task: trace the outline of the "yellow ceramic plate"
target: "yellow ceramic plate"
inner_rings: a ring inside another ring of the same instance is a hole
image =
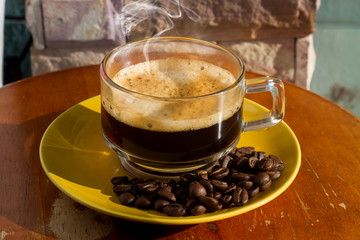
[[[112,191],[112,185],[110,181],[112,177],[126,174],[122,168],[116,155],[107,147],[102,138],[100,124],[100,97],[96,96],[77,104],[60,115],[48,128],[44,134],[40,146],[40,157],[43,168],[50,180],[64,193],[76,201],[94,210],[117,217],[130,220],[149,223],[177,225],[184,224],[193,224],[220,220],[247,212],[263,205],[274,199],[289,187],[297,175],[300,166],[301,156],[299,144],[296,137],[284,121],[271,128],[263,130],[248,132],[242,134],[239,146],[253,146],[259,151],[264,151],[278,156],[283,160],[285,167],[280,178],[273,182],[270,189],[260,193],[243,206],[221,210],[214,213],[208,213],[198,216],[172,217],[167,216],[154,210],[142,210],[121,205]],[[260,113],[266,113],[266,108],[246,99],[244,107],[244,117],[249,120]]]

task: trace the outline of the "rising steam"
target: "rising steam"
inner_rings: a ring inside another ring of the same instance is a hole
[[[174,28],[173,19],[176,19],[182,17],[183,13],[190,19],[196,23],[200,18],[200,16],[190,9],[184,6],[180,2],[180,0],[139,0],[128,4],[123,7],[121,12],[118,16],[116,20],[116,24],[120,26],[124,36],[129,37],[132,29],[142,22],[147,20],[151,20],[155,16],[163,17],[166,23],[164,27],[157,32],[153,37],[157,37],[166,32]]]

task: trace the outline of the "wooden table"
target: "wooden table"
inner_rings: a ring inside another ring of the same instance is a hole
[[[0,240],[20,239],[196,239],[360,239],[360,119],[338,106],[313,93],[290,84],[286,84],[286,108],[285,121],[292,129],[300,142],[302,153],[302,165],[297,177],[291,186],[277,198],[266,205],[244,214],[220,221],[187,226],[168,226],[139,223],[118,219],[98,213],[80,205],[63,194],[48,179],[41,166],[39,158],[39,144],[44,131],[53,120],[66,109],[83,100],[99,94],[99,66],[90,66],[51,73],[26,79],[6,86],[0,89],[0,141],[1,145],[0,158]],[[266,95],[248,95],[252,99],[263,104],[268,100]],[[248,73],[246,77],[252,77],[256,75]]]

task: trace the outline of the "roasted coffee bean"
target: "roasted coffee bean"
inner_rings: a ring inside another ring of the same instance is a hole
[[[264,191],[270,188],[272,182],[270,178],[269,181],[266,183],[260,186],[260,190],[263,191]]]
[[[253,156],[248,159],[248,164],[250,168],[255,168],[256,165],[259,160],[257,157]]]
[[[126,205],[127,206],[131,204],[135,199],[135,196],[132,194],[128,192],[124,192],[119,195],[119,200],[122,205]]]
[[[236,188],[236,184],[231,184],[228,186],[229,187],[225,189],[223,193],[226,194],[232,191]]]
[[[255,149],[254,147],[240,147],[242,148],[238,148],[238,151],[241,153],[243,153],[250,156],[250,155],[254,153]]]
[[[194,206],[192,209],[191,207],[190,213],[195,216],[204,214],[205,213],[207,209],[202,205],[198,205]]]
[[[126,192],[130,190],[131,190],[132,186],[132,184],[128,183],[120,183],[118,184],[113,186],[113,190],[116,194],[120,194],[124,192]]]
[[[271,180],[275,180],[279,178],[281,174],[280,175],[280,171],[270,171],[272,172],[268,172],[266,173],[270,176]]]
[[[111,178],[114,193],[118,195],[119,202],[123,205],[146,209],[154,209],[164,213],[170,216],[182,216],[186,214],[194,215],[198,215],[234,206],[241,206],[247,203],[249,199],[253,198],[261,191],[265,191],[271,187],[272,182],[280,177],[280,173],[284,166],[283,162],[277,156],[255,151],[253,147],[234,148],[228,155],[219,160],[219,165],[215,166],[209,171],[199,170],[194,172],[182,174],[179,181],[170,180],[148,179],[136,178],[130,179],[126,176],[115,177]]]
[[[230,194],[225,194],[227,195],[223,195],[219,200],[220,203],[225,207],[231,206],[230,205],[232,202],[232,195]]]
[[[211,180],[200,180],[200,184],[206,189],[207,193],[213,192],[213,186],[210,181]]]
[[[151,206],[151,201],[145,196],[141,196],[137,199],[136,200],[134,206],[138,208],[150,208]]]
[[[232,199],[233,202],[236,203],[240,203],[241,199],[241,194],[243,190],[242,188],[238,187],[239,188],[235,188],[233,192]]]
[[[218,200],[212,197],[204,196],[200,196],[199,199],[200,201],[205,207],[210,208],[215,208],[218,204]]]
[[[208,178],[208,172],[205,170],[199,170],[196,172],[197,178],[199,180],[203,180],[201,179],[207,180]]]
[[[157,194],[157,195],[163,199],[173,202],[176,202],[176,198],[174,194],[170,191],[168,190],[162,189],[158,191]]]
[[[250,198],[254,198],[259,192],[260,190],[259,186],[255,186],[257,187],[254,187],[248,191],[248,194]]]
[[[185,182],[191,182],[196,180],[197,178],[196,174],[194,173],[185,173],[180,176],[180,181]]]
[[[240,181],[236,183],[236,186],[244,188],[248,190],[252,188],[253,186],[253,182],[249,181]]]
[[[227,168],[229,164],[233,159],[230,155],[226,155],[224,158],[220,159],[220,166],[223,168]]]
[[[236,172],[231,175],[231,176],[234,182],[235,181],[246,181],[250,179],[250,175],[245,173],[240,172]]]
[[[196,198],[200,196],[206,196],[207,192],[204,186],[200,184],[201,183],[194,181],[196,182],[192,182],[189,187],[189,194],[191,198]]]
[[[218,200],[220,199],[222,194],[220,193],[222,192],[214,192],[213,197]]]
[[[271,181],[270,177],[269,176],[266,172],[261,172],[259,173],[255,176],[254,183],[255,184],[260,187],[266,184],[270,181]]]
[[[228,183],[223,181],[217,180],[211,180],[211,184],[213,185],[214,189],[220,191],[225,191],[223,190],[227,189],[228,185]]]
[[[229,169],[227,168],[222,167],[217,169],[216,170],[211,172],[210,174],[210,178],[213,179],[217,179],[217,180],[225,178],[229,173]]]
[[[162,211],[168,215],[171,216],[181,216],[185,215],[186,212],[184,207],[180,204],[176,203],[171,203],[162,208]]]
[[[194,206],[199,204],[199,202],[198,198],[191,198],[187,199],[187,200],[185,204],[185,208],[190,209],[194,207]]]
[[[138,185],[138,188],[141,192],[149,194],[154,192],[158,189],[158,185],[157,183],[153,181],[148,181],[150,182],[145,182]]]
[[[120,176],[118,177],[114,177],[111,179],[111,183],[114,185],[116,185],[124,183],[128,183],[129,181],[129,180],[128,176]]]
[[[241,193],[241,204],[243,205],[247,203],[249,198],[248,191],[245,189],[243,189]]]
[[[158,199],[154,204],[154,208],[157,210],[160,210],[164,207],[170,204],[170,202],[166,200],[162,199]]]

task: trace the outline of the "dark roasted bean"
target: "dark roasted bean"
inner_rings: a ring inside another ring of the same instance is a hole
[[[162,211],[168,215],[171,216],[182,216],[186,213],[185,209],[181,204],[175,203],[171,203],[162,208]]]
[[[220,199],[222,194],[219,192],[214,192],[214,196],[213,197],[218,200]]]
[[[192,209],[191,207],[190,213],[195,216],[204,214],[205,213],[207,209],[202,205],[198,205],[194,206]]]
[[[213,208],[217,206],[218,204],[218,200],[212,197],[204,196],[200,196],[199,199],[202,204],[204,204],[205,207],[209,208]]]
[[[230,194],[225,194],[227,195],[223,195],[219,200],[221,204],[225,207],[228,207],[232,202],[232,195]]]
[[[233,206],[241,206],[247,203],[249,199],[253,198],[261,191],[265,191],[271,187],[272,182],[280,177],[280,173],[284,166],[283,162],[277,156],[271,155],[266,156],[265,152],[256,152],[253,147],[234,148],[228,155],[219,160],[219,165],[214,166],[210,171],[200,170],[194,172],[182,174],[179,181],[154,179],[150,180],[145,180],[141,178],[136,178],[130,179],[126,176],[115,177],[111,178],[114,193],[118,195],[119,202],[124,205],[147,209],[154,209],[164,213],[170,216],[182,216],[186,214],[197,215],[215,211]]]
[[[203,186],[198,182],[194,181],[196,182],[192,182],[189,187],[189,194],[191,198],[195,198],[201,196],[206,196],[207,192],[204,186]]]
[[[233,192],[232,199],[233,202],[236,203],[240,203],[241,199],[241,194],[243,190],[242,188],[238,187],[239,188],[235,188]]]
[[[155,192],[157,190],[158,186],[156,182],[151,181],[149,182],[145,182],[138,185],[138,188],[141,192],[149,194]]]
[[[163,199],[173,202],[176,202],[176,198],[174,194],[170,191],[163,189],[162,189],[158,191],[157,194],[157,195]]]
[[[248,191],[248,194],[250,198],[252,198],[256,196],[259,192],[259,190],[260,190],[258,186],[257,186],[255,187],[254,187]]]
[[[113,190],[116,194],[120,194],[124,192],[126,192],[130,190],[131,190],[132,186],[132,184],[128,183],[121,183],[113,186]]]
[[[199,170],[196,172],[197,178],[199,180],[203,180],[201,179],[207,180],[208,178],[208,172],[205,170]]]
[[[210,178],[213,179],[217,179],[217,180],[227,177],[229,173],[229,169],[228,168],[224,168],[222,167],[216,170],[211,172],[210,174]]]
[[[124,183],[128,183],[129,181],[129,180],[128,176],[120,176],[118,177],[114,177],[111,179],[111,183],[114,185],[116,185]]]
[[[220,160],[220,166],[224,168],[227,168],[230,162],[231,161],[233,160],[231,156],[230,155],[226,155],[225,157]]]
[[[235,181],[246,181],[250,179],[250,175],[248,174],[247,174],[240,172],[236,172],[231,175],[231,176],[234,182]]]
[[[241,204],[243,205],[247,203],[249,198],[248,191],[245,189],[243,189],[241,193]]]
[[[205,188],[208,193],[213,192],[213,186],[210,181],[211,180],[200,180],[200,184]]]
[[[213,185],[214,189],[220,191],[225,191],[223,190],[227,189],[228,185],[228,183],[223,181],[217,180],[211,180],[211,184]]]
[[[253,156],[248,159],[248,163],[250,168],[255,168],[256,165],[259,160],[257,157]]]
[[[126,205],[127,206],[131,204],[135,199],[135,196],[132,194],[128,192],[124,192],[119,195],[119,200],[122,205]]]
[[[260,186],[260,190],[263,191],[264,191],[270,188],[272,180],[271,182],[271,179],[268,179],[270,180],[266,183]]]
[[[171,203],[166,200],[162,199],[159,199],[155,202],[154,207],[156,210],[160,210],[164,207],[170,204]]]
[[[190,209],[196,205],[200,203],[199,202],[198,198],[190,198],[186,201],[185,206],[187,209]]]
[[[232,184],[230,185],[229,185],[227,189],[224,190],[224,194],[226,194],[230,192],[236,188],[236,184]]]
[[[270,179],[269,175],[265,172],[259,172],[256,176],[254,180],[254,184],[256,184],[256,185],[261,187],[262,186],[266,184],[270,181]]]
[[[266,173],[270,176],[271,180],[275,180],[279,178],[281,174],[280,175],[280,171],[270,171],[272,172],[268,172]]]
[[[247,155],[250,155],[254,153],[255,149],[254,147],[240,147],[242,148],[238,148],[238,151]]]
[[[248,190],[252,188],[253,186],[253,182],[249,181],[240,181],[235,184],[239,187],[240,187],[244,188]]]
[[[138,208],[150,208],[151,206],[151,201],[145,196],[141,196],[137,199],[136,200],[134,206]]]

